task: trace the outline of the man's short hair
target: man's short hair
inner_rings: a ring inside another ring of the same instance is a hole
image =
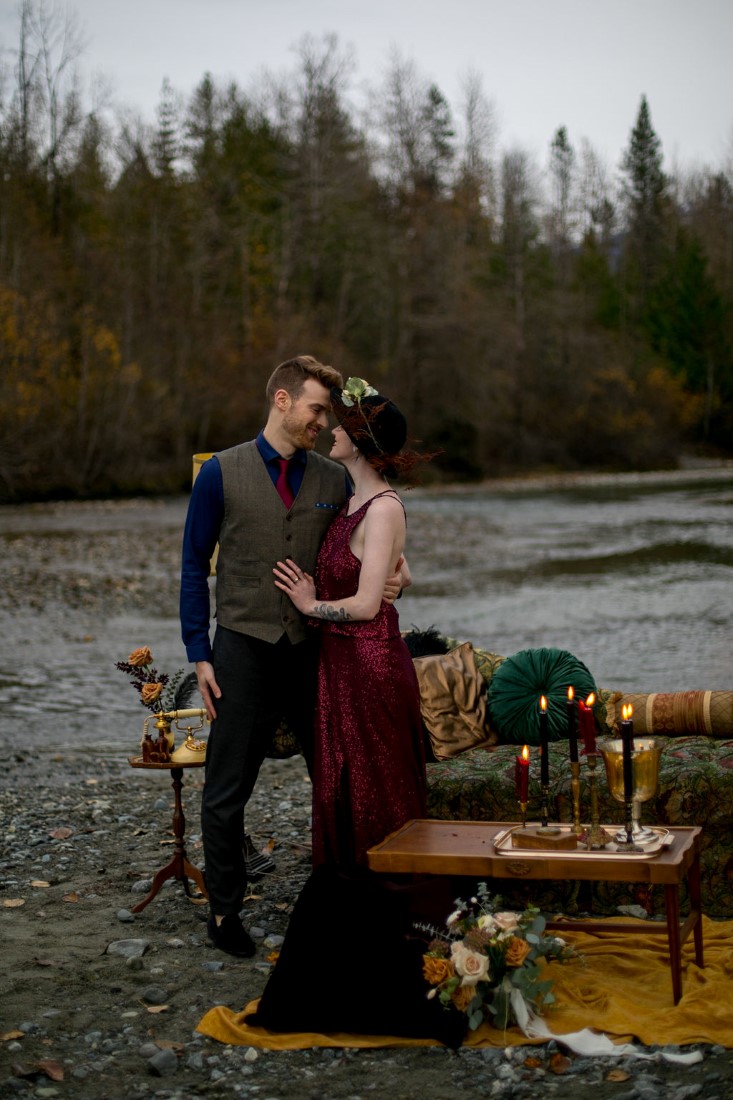
[[[267,382],[266,393],[269,406],[273,404],[275,392],[280,389],[285,389],[293,401],[298,399],[307,379],[312,378],[319,382],[329,390],[333,387],[343,388],[343,378],[335,368],[321,363],[310,355],[301,355],[283,362],[274,371]]]

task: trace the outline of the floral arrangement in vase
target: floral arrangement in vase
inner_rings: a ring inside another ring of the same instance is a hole
[[[148,709],[157,714],[165,713],[184,708],[189,705],[197,682],[195,673],[191,672],[184,676],[184,668],[179,669],[172,677],[165,673],[161,673],[153,666],[153,655],[149,646],[142,646],[130,653],[126,661],[116,662],[116,668],[129,676],[133,687],[139,694],[141,703]]]
[[[116,668],[123,672],[129,677],[133,687],[139,694],[140,701],[156,718],[155,725],[158,735],[156,741],[149,735],[148,727],[151,717],[145,718],[141,747],[143,762],[159,764],[170,762],[174,746],[174,737],[171,727],[171,716],[173,712],[183,711],[190,705],[193,694],[197,686],[197,678],[193,672],[184,675],[184,668],[179,669],[173,677],[158,671],[154,666],[152,652],[148,646],[142,646],[132,651],[126,661],[116,662]]]

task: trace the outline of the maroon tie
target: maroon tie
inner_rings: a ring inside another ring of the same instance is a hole
[[[294,497],[287,480],[287,474],[290,460],[282,458],[277,458],[280,470],[275,486],[288,511],[293,503]]]

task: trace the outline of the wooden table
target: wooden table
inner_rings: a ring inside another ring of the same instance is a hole
[[[578,854],[560,851],[514,850],[501,855],[496,850],[495,839],[517,824],[417,819],[409,822],[368,851],[369,867],[375,871],[385,873],[426,873],[436,875],[474,876],[515,880],[574,880],[640,882],[664,886],[666,922],[633,922],[565,919],[548,923],[548,928],[598,932],[611,930],[622,932],[667,933],[668,939],[674,1003],[678,1003],[682,993],[681,950],[690,933],[694,931],[695,961],[701,968],[704,964],[701,914],[700,863],[701,828],[697,827],[670,827],[672,842],[653,855],[644,857],[616,852],[611,859],[601,851]],[[688,885],[691,912],[684,922],[680,920],[679,887],[686,876]]]
[[[189,879],[195,883],[204,899],[209,899],[202,871],[188,861],[185,846],[185,820],[182,805],[183,772],[185,768],[203,767],[204,761],[195,761],[185,764],[146,762],[140,756],[128,758],[128,763],[134,768],[150,770],[165,770],[170,772],[174,794],[174,807],[172,823],[175,845],[172,859],[155,874],[150,892],[145,899],[132,907],[131,912],[136,913],[142,911],[157,894],[165,881],[172,878],[182,882],[187,896],[193,898],[189,883]]]

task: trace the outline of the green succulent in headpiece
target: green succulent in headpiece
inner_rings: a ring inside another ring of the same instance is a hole
[[[341,392],[341,402],[348,407],[352,407],[356,401],[360,404],[363,398],[378,395],[378,391],[365,380],[357,377],[350,377],[347,381]]]

